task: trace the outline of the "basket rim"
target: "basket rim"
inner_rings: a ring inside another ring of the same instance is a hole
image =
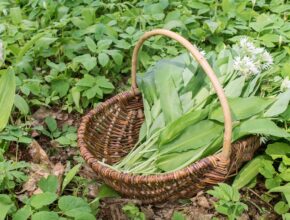
[[[134,91],[130,90],[119,93],[100,104],[95,108],[91,110],[84,116],[82,118],[78,131],[78,147],[79,145],[81,155],[85,160],[93,169],[94,171],[103,175],[113,177],[113,179],[125,182],[126,183],[137,183],[147,182],[145,183],[162,182],[180,178],[185,177],[195,172],[198,163],[200,169],[206,168],[210,163],[213,167],[217,166],[217,163],[222,163],[226,165],[230,165],[231,160],[227,160],[219,153],[214,155],[210,155],[195,162],[181,169],[167,173],[163,173],[144,175],[141,174],[127,173],[123,171],[118,171],[111,168],[100,163],[89,150],[84,140],[85,132],[88,123],[92,117],[102,111],[106,110],[107,107],[118,102],[126,101],[126,99],[134,98],[135,96],[141,94]],[[239,141],[235,141],[235,143]]]

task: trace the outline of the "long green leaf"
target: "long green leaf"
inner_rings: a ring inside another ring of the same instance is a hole
[[[272,99],[268,99],[260,97],[252,96],[251,97],[243,98],[238,97],[236,98],[229,99],[229,104],[231,109],[232,115],[234,120],[241,120],[252,117],[253,116],[265,110],[274,100]],[[222,122],[224,122],[223,114],[221,108],[222,107],[220,107],[211,112],[209,119],[213,119]]]
[[[265,112],[264,116],[269,117],[277,116],[278,115],[286,111],[287,108],[290,100],[290,90],[289,88],[286,92],[282,93],[277,97],[277,101]]]
[[[182,114],[182,108],[180,99],[178,93],[178,89],[175,85],[172,75],[173,75],[172,70],[177,72],[178,73],[182,72],[181,70],[174,65],[170,65],[170,63],[159,64],[156,74],[155,81],[160,97],[161,107],[164,114],[165,120],[167,124],[179,118]]]
[[[171,141],[179,135],[183,130],[189,126],[194,124],[199,121],[204,119],[207,115],[208,114],[208,110],[206,109],[202,109],[204,110],[191,111],[184,115],[175,121],[171,123],[161,132],[159,141],[159,145],[161,146]]]
[[[260,167],[262,167],[262,165],[261,161],[265,159],[265,156],[258,156],[251,161],[246,164],[240,171],[238,175],[236,176],[232,186],[238,189],[239,189],[247,185],[248,184],[258,175]]]
[[[223,130],[223,126],[208,120],[203,120],[203,121],[188,127],[183,131],[183,133],[174,140],[165,145],[159,146],[159,150],[161,155],[169,153],[180,152],[196,149],[209,144],[212,140],[221,135],[221,134]]]
[[[4,129],[8,122],[11,111],[14,101],[16,85],[15,82],[15,75],[13,70],[11,69],[7,69],[9,70],[4,70],[0,71],[2,72],[0,80],[0,131]]]
[[[244,122],[239,126],[234,129],[234,140],[236,140],[244,136],[251,134],[257,134],[274,136],[279,137],[289,138],[290,134],[288,133],[284,130],[278,127],[275,123],[268,119],[252,119]]]

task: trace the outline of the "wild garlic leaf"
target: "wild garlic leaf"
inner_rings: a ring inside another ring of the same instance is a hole
[[[285,130],[278,127],[275,123],[268,119],[251,119],[241,123],[239,126],[234,129],[233,138],[235,140],[250,134],[257,134],[270,136],[288,138],[290,137],[290,134],[285,131]]]
[[[240,97],[241,94],[245,83],[245,76],[241,76],[229,82],[224,89],[225,91],[226,96],[230,98]]]
[[[261,162],[266,159],[266,157],[261,155],[254,158],[254,159],[250,161],[240,170],[238,174],[235,178],[233,183],[232,186],[238,189],[240,189],[247,185],[259,174],[259,170],[262,165],[262,163]]]
[[[290,89],[289,89],[283,93],[279,94],[276,101],[273,104],[265,113],[264,116],[267,117],[273,117],[278,115],[286,111],[287,108],[289,104],[290,98]]]
[[[251,96],[251,97],[244,98],[240,98],[240,97],[228,99],[228,100],[232,114],[233,120],[241,120],[249,118],[260,113],[266,109],[272,102],[273,104],[273,99],[259,97],[255,96]],[[209,118],[215,120],[222,122],[224,122],[223,114],[222,111],[221,107],[214,109],[210,114]]]
[[[155,82],[157,86],[157,89],[160,95],[160,97],[161,107],[164,114],[166,124],[170,123],[170,122],[175,120],[181,116],[182,114],[182,108],[180,100],[178,93],[178,89],[175,85],[171,72],[176,70],[176,66],[167,64],[162,64],[158,66],[158,69],[156,73]],[[177,73],[180,73],[180,69],[179,72]]]
[[[8,122],[10,114],[11,111],[13,106],[15,94],[16,85],[15,74],[11,69],[7,70],[1,70],[0,75],[0,107],[1,105],[0,112],[0,131],[3,130]]]
[[[162,155],[171,152],[171,153],[176,152],[181,152],[185,151],[199,148],[208,144],[215,138],[221,135],[223,130],[223,126],[208,120],[203,120],[184,129],[182,133],[182,134],[175,139],[169,143],[161,146],[159,146],[159,154]]]

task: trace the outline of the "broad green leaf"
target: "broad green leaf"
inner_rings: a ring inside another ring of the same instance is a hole
[[[241,94],[244,86],[245,80],[245,76],[242,76],[234,80],[229,82],[225,88],[224,88],[226,96],[230,98],[240,97]]]
[[[59,218],[58,214],[56,212],[48,211],[39,211],[41,212],[37,212],[32,215],[31,219],[34,220],[58,220]]]
[[[66,79],[54,79],[56,80],[52,80],[51,85],[51,89],[57,93],[60,97],[64,97],[67,93],[69,89],[70,85],[68,80]]]
[[[236,140],[246,135],[253,134],[269,135],[279,137],[290,137],[290,134],[288,133],[284,130],[278,127],[275,123],[268,119],[251,119],[244,122],[242,122],[240,126],[235,129],[234,130],[234,140]]]
[[[42,178],[38,183],[38,185],[43,192],[47,192],[56,193],[56,192],[58,188],[58,180],[57,176],[53,175],[50,175],[46,178]]]
[[[275,168],[273,166],[273,161],[271,160],[262,160],[261,163],[261,167],[259,169],[259,173],[263,175],[265,178],[270,179],[268,178],[273,178],[273,175],[277,174],[276,173]]]
[[[201,120],[205,119],[205,118],[208,114],[208,110],[198,110],[194,111],[191,111],[185,114],[178,119],[174,121],[167,125],[165,129],[161,132],[159,140],[159,146],[161,146],[171,141],[179,135],[180,135],[183,130],[189,126],[194,124]]]
[[[98,60],[102,67],[104,67],[108,64],[109,60],[109,56],[105,53],[100,53],[98,56]]]
[[[96,53],[97,51],[97,46],[92,38],[88,37],[85,37],[85,41],[88,48],[91,52]]]
[[[91,210],[91,209],[88,204],[85,200],[79,197],[71,196],[61,196],[58,202],[58,207],[64,212],[72,210],[78,208],[82,208],[83,211],[90,212]]]
[[[276,142],[272,144],[270,144],[268,145],[266,151],[265,151],[268,155],[272,157],[273,161],[274,160],[278,158],[282,158],[290,154],[290,145],[286,143],[280,142]]]
[[[211,20],[206,20],[205,23],[211,32],[212,33],[214,33],[217,29],[219,26],[220,25],[216,22]]]
[[[240,97],[228,99],[229,103],[232,114],[234,120],[241,120],[249,118],[265,110],[273,101],[272,99],[268,99],[260,97],[252,96],[251,97],[241,98]],[[218,108],[214,110],[213,110],[209,117],[211,119],[218,120],[216,121],[224,122],[223,114],[221,108],[221,107]]]
[[[96,59],[95,57],[91,57],[91,55],[89,54],[83,54],[85,55],[78,56],[73,59],[73,63],[79,64],[78,63],[82,64],[87,71],[91,71],[96,65],[97,64]]]
[[[8,195],[4,194],[0,194],[0,220],[2,220],[6,219],[7,214],[8,214],[13,207],[15,207],[15,206],[11,199]]]
[[[172,220],[186,220],[185,216],[180,212],[176,211],[173,213]]]
[[[117,65],[121,66],[123,61],[123,56],[121,52],[117,50],[110,50],[106,52],[111,56],[113,60]]]
[[[77,164],[79,165],[75,165],[66,175],[63,181],[62,186],[62,191],[64,191],[65,187],[68,185],[78,172],[82,164]]]
[[[274,209],[274,211],[280,215],[287,213],[289,209],[289,206],[283,201],[279,201],[279,202],[275,204]]]
[[[32,212],[32,210],[30,206],[27,205],[23,207],[16,212],[13,216],[13,220],[26,220],[31,216]]]
[[[16,25],[21,23],[22,21],[22,12],[20,7],[13,7],[15,8],[10,8],[10,16],[13,23],[14,24]]]
[[[278,192],[283,193],[287,201],[288,205],[290,205],[290,183],[287,183],[287,184],[270,189],[269,192]]]
[[[0,131],[3,130],[8,122],[13,104],[14,103],[15,91],[16,87],[15,80],[15,75],[13,70],[11,69],[7,69],[9,70],[1,70],[0,79],[0,127]]]
[[[204,150],[205,149],[201,147],[199,148],[194,150],[190,150],[183,152],[174,153],[170,153],[159,156],[156,162],[156,166],[160,169],[166,172],[171,172],[179,169],[185,167],[190,164],[194,157],[195,158],[199,158]],[[171,162],[174,161],[174,163]]]
[[[244,187],[248,184],[258,175],[260,167],[262,166],[262,161],[265,160],[265,156],[258,156],[256,157],[245,165],[239,172],[237,176],[236,176],[232,185],[234,187],[238,189],[240,189]]]
[[[105,184],[102,184],[100,188],[99,189],[98,197],[99,199],[106,198],[111,197],[109,198],[115,197],[119,197],[119,194],[113,189]]]
[[[159,153],[163,155],[164,154],[177,152],[181,152],[189,150],[193,150],[209,144],[212,140],[221,135],[223,130],[223,126],[208,120],[204,120],[192,125],[187,127],[182,133],[182,134],[172,141],[167,144],[159,146]]]
[[[290,89],[289,89],[285,92],[280,94],[277,98],[277,99],[271,107],[265,112],[264,116],[267,117],[271,117],[276,116],[286,111],[287,108],[290,100]]]
[[[265,180],[265,187],[268,189],[272,189],[272,188],[280,186],[280,185],[282,181],[282,179],[278,176],[273,177],[275,178],[269,178]]]
[[[173,63],[167,62],[160,62],[155,67],[156,74],[155,79],[155,83],[158,91],[160,95],[160,99],[162,111],[163,111],[166,123],[167,124],[175,120],[181,116],[182,114],[182,108],[178,93],[178,89],[174,81],[173,75],[176,74],[181,74],[183,69],[177,66]]]
[[[65,215],[72,217],[76,220],[94,220],[97,218],[94,215],[81,209],[76,209],[74,210],[70,210],[72,211],[65,212]]]
[[[290,169],[287,169],[287,170],[279,174],[279,177],[285,181],[289,182],[290,180]]]
[[[80,106],[80,92],[77,87],[73,87],[71,90],[71,93],[74,103],[78,109]]]
[[[14,105],[20,110],[21,114],[26,115],[29,113],[30,109],[28,104],[24,98],[17,94],[16,93],[14,101]]]
[[[50,117],[45,118],[45,122],[47,126],[51,133],[52,132],[53,132],[57,130],[57,123],[55,119],[49,116]]]
[[[31,200],[31,206],[35,208],[35,209],[39,209],[43,207],[51,204],[57,199],[57,195],[54,193],[49,192],[46,192],[32,196],[30,202]]]

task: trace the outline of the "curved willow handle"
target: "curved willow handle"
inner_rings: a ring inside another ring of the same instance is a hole
[[[221,86],[215,74],[209,64],[196,48],[187,40],[181,36],[174,32],[168,30],[162,29],[156,29],[151,31],[147,32],[140,38],[135,47],[133,52],[132,61],[132,67],[131,71],[132,77],[132,91],[137,91],[138,90],[136,82],[136,75],[137,63],[138,53],[140,48],[146,39],[156,35],[163,35],[173,39],[177,41],[183,45],[193,56],[201,66],[211,81],[219,99],[223,111],[225,131],[224,129],[224,137],[223,144],[222,155],[226,160],[230,159],[231,151],[232,122],[231,114],[227,99]]]

